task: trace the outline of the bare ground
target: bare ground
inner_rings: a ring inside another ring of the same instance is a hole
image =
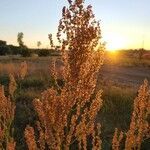
[[[123,85],[137,88],[142,84],[144,79],[146,78],[150,83],[150,66],[123,66],[106,64],[104,65],[103,65],[99,73],[99,81],[103,80],[106,84],[111,82],[111,83],[119,85]],[[8,66],[6,64],[6,66],[3,64],[7,63],[10,64],[10,63],[14,64],[14,67],[13,67],[10,69],[14,68],[14,70],[17,65],[20,65],[21,62],[25,60],[27,61],[29,68],[29,74],[31,74],[35,72],[39,74],[41,72],[45,72],[45,74],[47,74],[49,69],[50,61],[51,60],[49,57],[45,58],[39,58],[35,59],[31,58],[11,58],[4,56],[6,57],[0,57],[0,68],[3,66],[3,68],[7,69]],[[59,63],[58,62],[57,66],[58,68],[63,64]]]
[[[134,67],[116,66],[111,65],[107,66],[109,65],[104,65],[100,71],[100,76],[99,74],[100,78],[101,78],[106,82],[112,82],[118,84],[134,87],[137,87],[142,84],[143,80],[146,79],[150,82],[150,67],[141,67],[137,66],[139,67],[133,66]]]

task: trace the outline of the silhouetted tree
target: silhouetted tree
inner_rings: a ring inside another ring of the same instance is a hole
[[[48,39],[50,40],[50,44],[51,48],[54,48],[54,42],[53,44],[52,34],[48,34]]]
[[[11,49],[10,50],[11,55],[16,55],[21,54],[20,47],[19,46],[9,45],[7,46]]]
[[[10,50],[9,46],[5,45],[4,46],[0,46],[0,55],[6,55],[10,54]]]
[[[24,36],[23,32],[19,32],[17,36],[17,41],[20,47],[24,47],[23,36]]]
[[[7,47],[7,42],[5,41],[0,40],[0,55],[5,55],[10,54],[10,49],[8,45]]]
[[[23,32],[19,32],[17,36],[17,41],[19,45],[20,49],[20,54],[24,57],[29,57],[31,54],[31,50],[27,48],[26,44],[25,46],[23,40],[24,35]]]
[[[6,46],[7,44],[7,42],[5,41],[0,40],[0,46]]]
[[[40,47],[42,43],[39,41],[38,40],[37,44],[38,49]]]

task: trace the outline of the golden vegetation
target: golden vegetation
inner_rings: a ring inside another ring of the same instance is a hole
[[[101,31],[99,26],[99,22],[96,21],[90,5],[84,8],[84,0],[77,0],[73,2],[69,0],[69,8],[64,7],[62,13],[62,18],[59,25],[57,36],[62,45],[62,60],[64,64],[63,79],[65,83],[63,86],[59,86],[57,78],[57,73],[55,64],[55,60],[51,62],[50,70],[56,85],[44,91],[40,99],[34,99],[33,104],[39,119],[36,125],[37,130],[35,131],[33,127],[27,126],[25,130],[25,137],[29,150],[38,150],[50,149],[59,150],[63,149],[68,150],[76,144],[76,149],[87,149],[90,142],[90,149],[98,150],[102,149],[102,142],[100,137],[101,131],[101,125],[96,123],[96,117],[98,112],[101,108],[103,102],[101,98],[102,91],[95,90],[97,79],[97,74],[103,62],[104,56],[104,45],[99,41],[101,37]],[[126,150],[136,149],[140,150],[142,142],[150,136],[150,126],[148,120],[150,113],[150,93],[148,83],[149,82],[145,80],[143,85],[140,87],[138,95],[134,102],[134,106],[129,130],[126,133],[120,132],[116,128],[112,141],[112,149],[117,150],[122,149],[123,144]],[[0,85],[0,149],[15,150],[15,141],[13,140],[12,121],[14,118],[14,105],[11,101],[17,86],[14,76],[10,73],[9,91],[10,97],[6,97],[4,91],[4,87]],[[24,79],[27,73],[27,62],[22,62],[18,76],[22,79]],[[53,44],[51,40],[51,44]]]
[[[116,127],[115,131],[112,142],[112,150],[119,150],[120,148],[120,143],[123,138],[123,132],[120,132],[118,136],[118,130]]]
[[[150,114],[150,92],[148,82],[149,81],[145,80],[143,86],[142,84],[138,92],[138,96],[135,98],[134,103],[133,114],[132,112],[130,127],[127,133],[126,134],[125,146],[125,150],[132,150],[134,149],[139,150],[141,149],[141,145],[144,140],[148,138],[150,138],[150,122],[148,122],[148,118]],[[118,129],[116,129],[114,135],[112,143],[112,146],[113,150],[119,150],[121,140],[123,139],[123,132],[118,133]],[[119,133],[119,137],[118,135]]]
[[[4,93],[4,87],[2,86],[0,86],[0,149],[4,150],[6,149],[11,150],[15,149],[15,143],[12,138],[11,135],[13,131],[12,132],[11,124],[14,117],[14,108],[15,108],[13,103],[11,103],[10,98],[6,97]]]
[[[52,88],[45,91],[42,95],[42,99],[35,99],[33,103],[38,114],[40,121],[40,126],[39,133],[40,131],[39,143],[45,143],[39,146],[41,150],[46,145],[50,149],[69,149],[70,146],[76,142],[78,143],[78,148],[87,149],[87,137],[93,137],[92,143],[94,149],[100,149],[101,145],[99,133],[99,128],[95,122],[95,118],[98,112],[102,105],[101,95],[101,91],[94,93],[97,77],[96,79],[97,73],[102,63],[103,59],[103,47],[100,45],[96,51],[95,49],[99,42],[100,34],[99,22],[96,22],[90,6],[86,8],[83,7],[83,2],[75,1],[77,2],[71,3],[68,10],[65,6],[63,9],[62,19],[60,21],[58,36],[58,39],[62,42],[62,46],[63,60],[65,68],[65,74],[63,75],[65,82],[64,88],[59,88],[60,90]],[[29,140],[27,135],[33,135],[31,128],[26,128],[26,135],[27,141],[31,141],[31,139]],[[55,66],[54,62],[51,68],[54,79],[56,79]],[[62,32],[66,34],[66,39],[61,39],[61,34]],[[66,46],[70,50],[66,52]],[[36,142],[32,139],[33,143]]]
[[[23,63],[22,61],[20,68],[19,75],[21,79],[25,79],[23,78],[25,77],[27,73],[27,69],[28,69],[26,61],[24,61]]]
[[[142,142],[148,136],[150,136],[150,125],[148,121],[147,122],[148,117],[150,114],[150,92],[147,79],[146,81],[145,79],[143,86],[142,84],[141,86],[137,97],[134,101],[134,108],[131,119],[130,128],[126,135],[125,149],[127,150],[136,149],[140,150]]]
[[[12,98],[14,94],[14,93],[17,88],[17,85],[13,75],[11,73],[9,76],[10,81],[9,84],[9,93]]]

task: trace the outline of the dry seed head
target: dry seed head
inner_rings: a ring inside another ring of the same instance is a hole
[[[7,150],[15,150],[16,148],[16,143],[12,138],[11,140],[8,144],[7,146]]]
[[[4,87],[0,85],[0,148],[3,149],[14,150],[15,148],[15,142],[11,139],[10,135],[11,127],[11,123],[13,119],[14,115],[14,109],[15,109],[13,104],[11,103],[10,99],[5,96],[4,91]],[[6,140],[7,139],[9,140]]]
[[[26,141],[28,145],[29,150],[37,150],[37,147],[36,142],[34,136],[34,129],[31,127],[27,126],[25,130],[25,135]]]
[[[22,78],[20,79],[24,79],[27,73],[27,69],[28,69],[26,61],[25,61],[21,63],[20,68],[20,75],[18,75]]]
[[[148,82],[146,79],[143,84],[140,88],[138,94],[137,98],[135,98],[134,103],[134,109],[131,118],[130,128],[127,133],[126,137],[125,148],[127,150],[136,149],[140,150],[142,142],[147,136],[150,132],[150,126],[147,120],[148,115],[150,115],[149,108],[150,110],[150,92]]]
[[[56,60],[53,58],[52,57],[50,64],[50,68],[49,66],[50,70],[50,74],[52,78],[56,79],[57,74],[56,71]]]
[[[122,141],[123,137],[123,133],[121,130],[120,134],[118,130],[116,127],[115,131],[112,142],[112,150],[120,150],[120,142]]]
[[[13,98],[13,95],[17,88],[17,85],[13,75],[11,74],[9,74],[9,80],[10,78],[9,85],[9,93]]]
[[[79,142],[82,149],[86,149],[87,143],[87,137],[91,135],[95,128],[95,118],[98,112],[102,105],[101,92],[96,94],[94,93],[97,79],[97,73],[99,70],[102,63],[102,56],[101,56],[103,49],[96,51],[95,50],[99,42],[101,35],[99,23],[95,21],[91,6],[84,8],[83,3],[84,1],[79,0],[73,2],[69,1],[69,8],[64,7],[62,11],[62,18],[59,25],[57,37],[60,42],[62,42],[62,57],[65,69],[64,74],[65,84],[59,92],[54,89],[47,89],[44,93],[43,91],[42,97],[39,101],[35,100],[33,103],[39,117],[42,134],[45,138],[45,142],[49,149],[61,149],[61,147],[68,149],[73,144],[74,140]],[[97,132],[92,136],[95,136],[95,141],[92,147],[98,148],[98,150],[101,146],[101,142]],[[54,68],[52,74],[56,75],[56,71]]]

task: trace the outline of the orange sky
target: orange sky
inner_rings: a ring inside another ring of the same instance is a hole
[[[150,49],[150,41],[149,43],[150,35],[150,28],[149,30],[150,24],[150,0],[120,0],[122,1],[116,0],[85,0],[85,4],[92,4],[95,15],[97,20],[101,20],[101,26],[103,41],[107,42],[106,48],[111,50],[115,49],[119,49],[140,48],[142,47],[146,49]],[[1,1],[0,10],[0,40],[6,40],[9,44],[13,44],[17,45],[17,32],[24,32],[24,43],[29,47],[37,47],[37,41],[41,41],[43,49],[49,47],[48,33],[55,35],[57,31],[58,22],[61,17],[61,10],[64,5],[68,5],[66,0],[62,0],[58,2],[57,0],[22,0],[23,1],[17,0],[9,0]],[[53,39],[56,41],[56,38]]]

